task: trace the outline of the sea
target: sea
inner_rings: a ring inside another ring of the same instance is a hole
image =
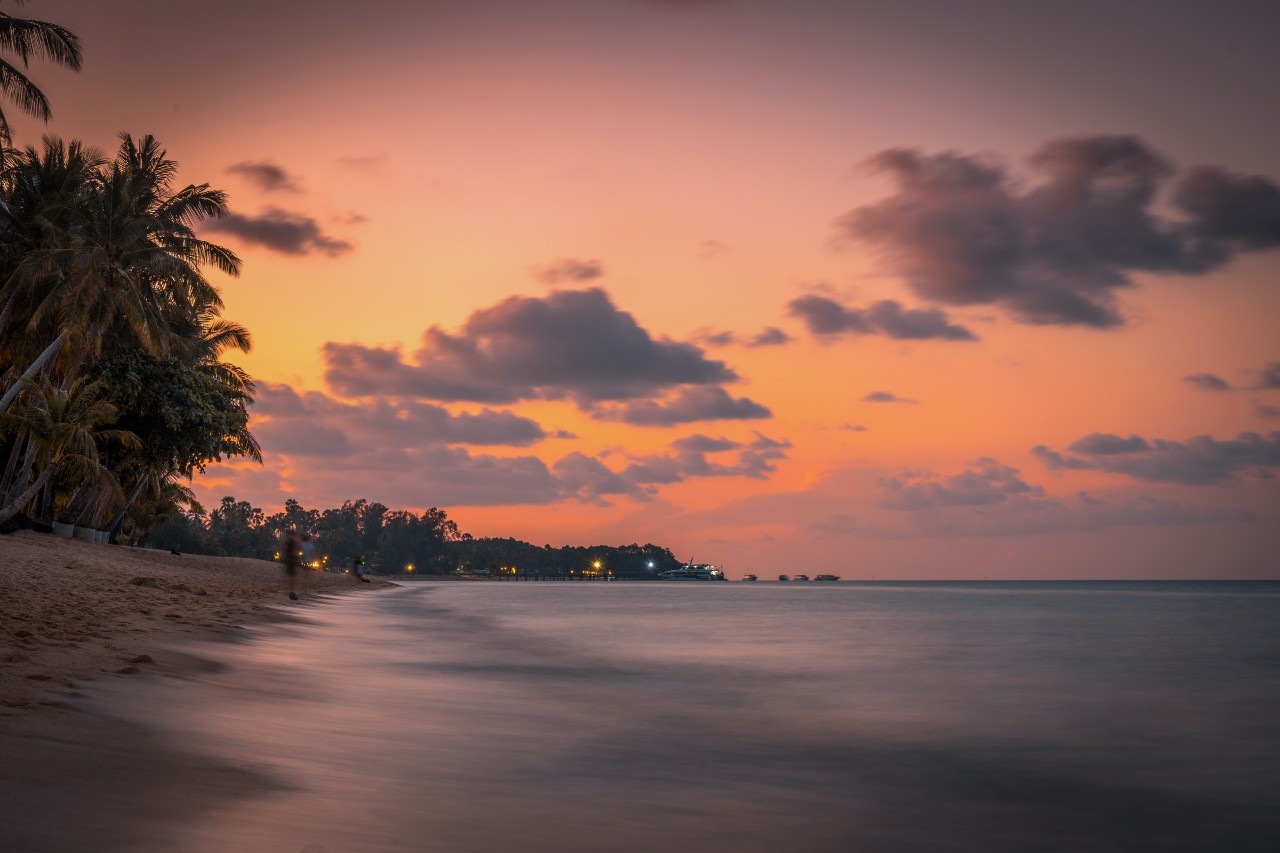
[[[883,851],[1280,851],[1280,582],[561,583],[407,582],[392,590],[331,598],[289,610],[297,620],[255,628],[246,642],[201,647],[210,664],[194,677],[161,679],[100,702],[182,745],[264,780],[262,789],[214,802],[173,832],[174,850],[314,853],[576,851],[759,853]]]

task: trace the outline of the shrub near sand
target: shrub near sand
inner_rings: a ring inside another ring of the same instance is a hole
[[[242,624],[279,615],[273,604],[296,607],[285,596],[280,566],[271,562],[245,558],[178,555],[159,551],[93,544],[27,531],[0,536],[0,717],[40,704],[57,703],[56,694],[66,694],[84,679],[126,676],[165,665],[174,641],[234,634]],[[310,578],[312,594],[330,591],[365,591],[387,583],[357,584],[347,575],[313,572]]]

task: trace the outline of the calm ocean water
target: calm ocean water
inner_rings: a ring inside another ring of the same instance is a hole
[[[277,780],[275,791],[215,809],[176,835],[179,850],[204,851],[684,851],[1231,851],[1280,849],[1280,583],[969,583],[709,584],[421,583],[308,607],[304,624],[261,628],[250,643],[206,648],[228,668],[192,681],[158,681],[119,712],[143,718],[187,744]]]

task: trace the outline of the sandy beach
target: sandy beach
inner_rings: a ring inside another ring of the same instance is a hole
[[[310,573],[311,593],[296,604],[286,598],[279,566],[259,560],[189,555],[81,542],[30,531],[0,537],[0,755],[0,849],[30,851],[167,849],[163,826],[223,798],[252,795],[271,783],[238,769],[216,766],[204,758],[175,749],[141,727],[84,710],[81,704],[94,682],[188,675],[215,664],[181,652],[183,642],[236,638],[249,623],[290,618],[290,612],[304,613],[310,600],[335,593],[368,591],[389,585],[383,580],[360,585],[344,574]]]

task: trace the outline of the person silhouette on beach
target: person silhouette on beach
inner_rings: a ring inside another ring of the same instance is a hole
[[[316,547],[312,540],[311,534],[304,532],[300,538],[300,552],[302,589],[304,594],[309,593],[310,570],[314,568]]]
[[[369,583],[370,581],[364,575],[364,561],[362,556],[355,556],[352,562],[352,574],[358,582]]]
[[[294,600],[299,599],[297,590],[303,550],[303,544],[295,531],[291,529],[285,533],[281,556],[287,583],[289,588],[289,599]]]

